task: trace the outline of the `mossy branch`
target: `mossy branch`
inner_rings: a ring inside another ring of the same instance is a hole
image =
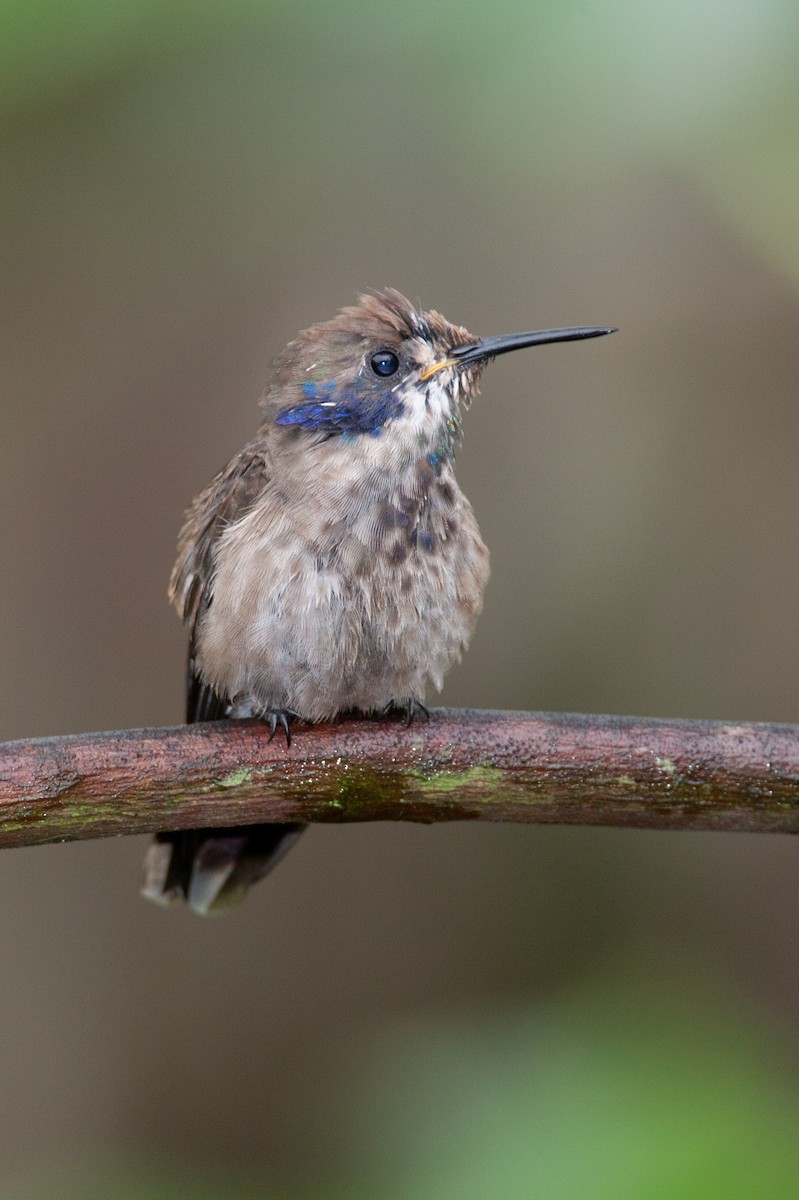
[[[235,721],[157,729],[131,730],[11,742],[0,746],[0,847],[175,829],[261,822],[403,820],[426,822],[466,819],[679,829],[799,832],[799,726],[658,720],[587,715],[434,710],[429,720],[406,727],[395,721],[344,721],[328,726],[296,727],[290,749],[257,721]]]

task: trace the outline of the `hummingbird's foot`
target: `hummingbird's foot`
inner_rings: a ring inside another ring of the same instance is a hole
[[[263,708],[252,695],[241,693],[233,698],[225,715],[238,719],[255,718],[266,721],[270,728],[269,742],[275,736],[278,726],[285,732],[287,747],[291,745],[290,721],[299,719],[299,714],[293,710],[279,707],[269,708]]]
[[[416,720],[421,719],[425,721],[429,721],[430,715],[428,708],[422,702],[417,699],[411,698],[407,702],[404,708],[404,723],[408,727]]]
[[[394,702],[389,703],[382,711],[381,715],[386,716],[393,713],[400,713],[407,728],[417,719],[429,720],[429,710],[419,699],[410,698],[402,704]]]
[[[291,740],[290,721],[298,718],[298,714],[292,710],[288,709],[267,709],[259,714],[268,724],[270,728],[270,735],[268,740],[271,742],[275,735],[279,726],[285,734],[287,749],[291,744]]]

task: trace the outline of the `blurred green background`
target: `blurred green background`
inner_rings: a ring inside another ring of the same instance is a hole
[[[480,334],[582,322],[619,325],[612,340],[514,355],[493,365],[468,420],[459,473],[492,551],[493,577],[473,647],[442,697],[450,704],[774,721],[799,721],[796,380],[799,376],[799,8],[785,0],[575,3],[323,4],[1,0],[0,13],[2,513],[0,738],[180,721],[185,639],[164,595],[183,507],[252,432],[270,359],[299,328],[331,315],[364,287],[393,285]],[[798,1195],[799,891],[796,848],[787,838],[493,826],[388,826],[315,828],[239,913],[215,923],[153,908],[136,897],[143,842],[134,839],[3,853],[0,863],[0,1197],[87,1197],[443,1200],[486,1196],[650,1200]]]

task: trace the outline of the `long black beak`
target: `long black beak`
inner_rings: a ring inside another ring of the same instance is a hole
[[[482,361],[517,349],[554,342],[580,340],[602,336],[616,331],[612,327],[572,327],[482,338],[475,342],[456,346],[447,352],[448,360],[454,360],[459,365]]]

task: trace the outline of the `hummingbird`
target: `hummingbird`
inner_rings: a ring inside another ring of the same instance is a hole
[[[189,629],[187,722],[259,717],[291,743],[291,722],[322,723],[347,713],[384,714],[396,709],[408,723],[427,714],[424,702],[429,684],[440,690],[446,670],[463,654],[479,616],[490,560],[472,509],[455,480],[454,459],[462,437],[462,414],[477,394],[485,365],[501,354],[546,343],[594,338],[614,331],[607,327],[575,327],[479,338],[435,311],[423,311],[394,289],[360,294],[356,304],[301,332],[274,361],[271,379],[261,401],[262,419],[256,435],[198,495],[186,514],[168,596]],[[158,833],[146,856],[143,895],[164,904],[182,900],[200,914],[218,913],[241,901],[249,886],[271,869],[304,829],[296,823]]]

